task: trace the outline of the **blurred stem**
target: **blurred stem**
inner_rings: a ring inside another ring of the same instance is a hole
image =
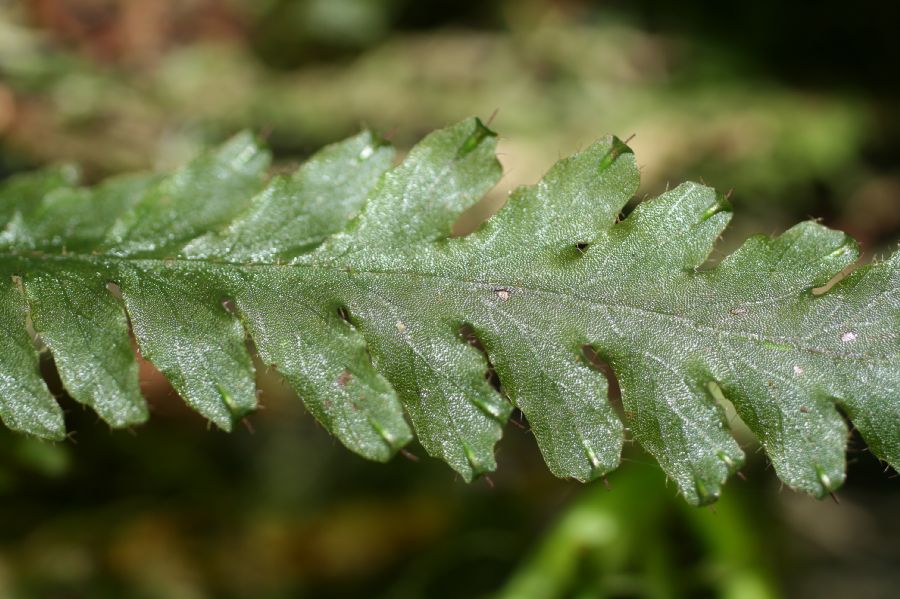
[[[679,506],[694,535],[705,549],[704,556],[713,578],[711,585],[718,589],[720,597],[724,599],[767,599],[780,596],[770,574],[771,568],[764,556],[769,555],[759,531],[772,530],[771,525],[756,526],[758,510],[751,509],[741,498],[741,494],[732,492],[723,496],[714,506],[714,510],[698,510],[685,505]]]
[[[751,512],[730,496],[720,501],[713,510],[690,507],[663,486],[661,472],[633,467],[617,476],[614,490],[609,491],[597,483],[591,484],[550,530],[539,544],[513,574],[504,588],[496,595],[500,599],[548,599],[563,597],[641,596],[661,599],[679,596],[700,586],[728,599],[770,599],[778,596],[764,563],[758,556],[763,555],[761,539],[754,533]],[[673,545],[671,518],[678,518],[686,539],[677,538],[679,545]],[[687,547],[701,553],[695,563],[684,565]]]
[[[665,493],[660,493],[653,479],[645,475],[631,473],[617,478],[616,488],[608,492],[601,483],[589,484],[579,499],[567,510],[534,551],[514,573],[504,589],[497,596],[502,599],[550,599],[572,592],[575,580],[586,573],[579,569],[586,558],[594,558],[593,579],[581,580],[582,591],[607,592],[613,588],[617,591],[639,591],[642,584],[632,576],[620,576],[628,561],[639,545],[655,527]]]

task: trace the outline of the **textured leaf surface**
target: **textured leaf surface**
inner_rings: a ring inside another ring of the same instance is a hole
[[[55,440],[65,435],[63,415],[38,374],[38,353],[26,327],[28,320],[53,355],[66,390],[115,427],[139,423],[147,417],[128,334],[129,323],[143,355],[158,367],[190,405],[225,430],[256,407],[253,365],[246,340],[250,336],[263,363],[278,369],[321,423],[355,453],[384,461],[416,435],[429,454],[442,458],[467,480],[495,467],[494,448],[514,405],[526,415],[549,468],[558,476],[590,481],[618,466],[625,427],[655,457],[691,503],[711,502],[744,458],[723,417],[722,399],[728,399],[761,442],[782,481],[821,497],[843,482],[847,426],[838,410],[843,410],[877,456],[897,467],[900,454],[900,257],[860,268],[822,294],[814,291],[859,258],[854,240],[812,222],[801,223],[776,238],[754,237],[713,269],[701,268],[731,215],[727,202],[706,186],[687,183],[641,205],[621,222],[619,212],[638,187],[638,171],[628,146],[610,137],[559,163],[536,185],[516,191],[503,210],[469,237],[450,238],[451,224],[501,177],[493,133],[474,118],[427,136],[396,168],[387,143],[367,132],[320,151],[292,175],[264,180],[269,158],[252,137],[242,134],[171,175],[116,178],[93,188],[77,187],[66,168],[12,179],[0,189],[0,213],[7,221],[0,240],[0,329],[0,417],[12,428]],[[607,380],[584,356],[588,345],[611,366],[621,386],[624,424],[607,399]]]

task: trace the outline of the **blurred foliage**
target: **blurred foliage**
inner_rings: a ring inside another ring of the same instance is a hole
[[[577,4],[539,11],[537,2],[505,7],[505,30],[442,29],[425,33],[412,31],[386,36],[386,28],[399,2],[316,1],[247,3],[105,2],[119,7],[95,35],[62,0],[40,0],[32,11],[49,29],[29,28],[22,6],[7,7],[1,23],[0,71],[7,82],[6,152],[31,162],[75,160],[95,176],[123,170],[173,165],[242,127],[265,131],[281,157],[299,156],[367,125],[392,133],[398,145],[408,145],[426,132],[470,114],[498,114],[494,127],[503,132],[507,174],[497,196],[519,184],[532,182],[560,155],[568,154],[609,132],[628,137],[644,167],[644,190],[657,194],[668,182],[697,177],[722,189],[734,188],[738,211],[753,219],[742,231],[784,225],[812,214],[832,220],[866,242],[889,242],[900,223],[899,211],[861,183],[873,177],[862,151],[877,133],[876,107],[855,91],[796,89],[756,75],[735,52],[702,39],[640,30],[626,13],[591,11]],[[885,218],[868,227],[853,218],[852,200],[874,205]],[[896,172],[879,177],[880,188],[899,189]],[[289,71],[271,67],[278,62],[303,66]],[[184,21],[194,26],[186,35]]]
[[[172,166],[243,127],[265,132],[282,162],[294,160],[367,124],[390,134],[402,148],[426,132],[472,114],[494,117],[507,176],[467,227],[497,207],[510,188],[535,181],[552,162],[609,132],[628,137],[644,170],[643,194],[691,177],[733,192],[738,217],[725,244],[750,232],[772,233],[811,214],[858,237],[868,252],[880,252],[900,238],[900,128],[898,86],[897,3],[862,0],[851,7],[829,0],[811,7],[779,3],[525,1],[307,0],[0,0],[0,176],[48,162],[82,163],[89,180],[124,170]],[[890,596],[897,585],[897,486],[867,453],[854,453],[840,505],[777,492],[761,458],[749,462],[746,482],[733,482],[715,511],[686,511],[650,460],[633,451],[625,458],[639,462],[610,477],[612,490],[555,480],[545,471],[527,429],[508,426],[493,481],[464,486],[433,460],[397,460],[386,466],[368,464],[335,446],[277,379],[262,377],[264,409],[233,435],[204,431],[201,419],[183,409],[161,377],[145,364],[141,375],[155,418],[132,434],[111,431],[69,400],[71,442],[52,446],[0,432],[0,597],[399,597],[518,596],[577,597],[772,596]]]
[[[673,597],[720,596],[749,598],[823,596],[862,589],[867,597],[889,597],[898,550],[884,539],[897,538],[897,521],[889,516],[899,499],[895,482],[885,480],[876,461],[866,457],[851,468],[851,476],[869,478],[868,484],[850,484],[841,494],[841,505],[780,493],[759,460],[744,469],[747,482],[735,481],[715,507],[699,510],[684,505],[651,458],[632,450],[626,453],[627,466],[609,476],[609,489],[601,482],[585,486],[552,478],[546,471],[527,430],[510,426],[492,480],[463,485],[436,461],[399,459],[387,465],[371,465],[333,443],[278,381],[265,380],[264,410],[252,418],[253,428],[228,434],[203,430],[203,421],[165,392],[154,393],[154,419],[134,434],[110,431],[79,405],[68,403],[77,443],[51,446],[5,433],[0,436],[3,515],[0,519],[0,597],[456,597]],[[43,462],[66,464],[61,472]],[[28,457],[36,446],[44,458]]]

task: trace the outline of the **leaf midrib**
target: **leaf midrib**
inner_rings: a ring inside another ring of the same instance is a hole
[[[160,264],[159,270],[166,270],[176,264],[183,265],[205,264],[212,267],[244,269],[251,268],[281,268],[315,270],[351,275],[397,276],[438,279],[463,285],[480,286],[490,290],[501,289],[550,295],[569,301],[577,301],[609,309],[620,309],[669,318],[700,331],[710,332],[752,342],[788,344],[796,350],[834,358],[867,361],[889,360],[889,356],[874,356],[867,354],[841,353],[821,348],[802,345],[793,337],[767,336],[748,331],[719,328],[671,312],[621,303],[605,303],[593,298],[569,294],[551,289],[524,286],[518,283],[478,280],[413,270],[387,269],[382,270],[368,269],[361,270],[352,267],[318,263],[278,262],[233,262],[212,260],[205,258],[188,258],[176,256],[159,258],[151,257],[112,256],[104,254],[90,255],[71,253],[63,255],[50,254],[30,249],[27,253],[0,251],[0,264],[9,259],[40,264],[43,260],[60,263],[73,262],[97,266],[114,267],[118,263],[143,263]],[[814,296],[810,289],[806,291],[815,300],[826,295]],[[695,275],[703,273],[687,273]]]

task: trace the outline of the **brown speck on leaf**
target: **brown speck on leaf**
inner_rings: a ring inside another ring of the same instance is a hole
[[[495,295],[502,301],[509,301],[511,293],[508,289],[499,288],[494,290]]]
[[[806,414],[804,413],[809,413],[809,408],[806,406],[801,406],[800,408],[800,412]]]
[[[338,385],[342,387],[346,386],[352,378],[352,374],[349,370],[345,368],[337,380]]]
[[[748,310],[745,308],[741,307],[731,308],[730,313],[733,315],[743,315],[747,314]]]

